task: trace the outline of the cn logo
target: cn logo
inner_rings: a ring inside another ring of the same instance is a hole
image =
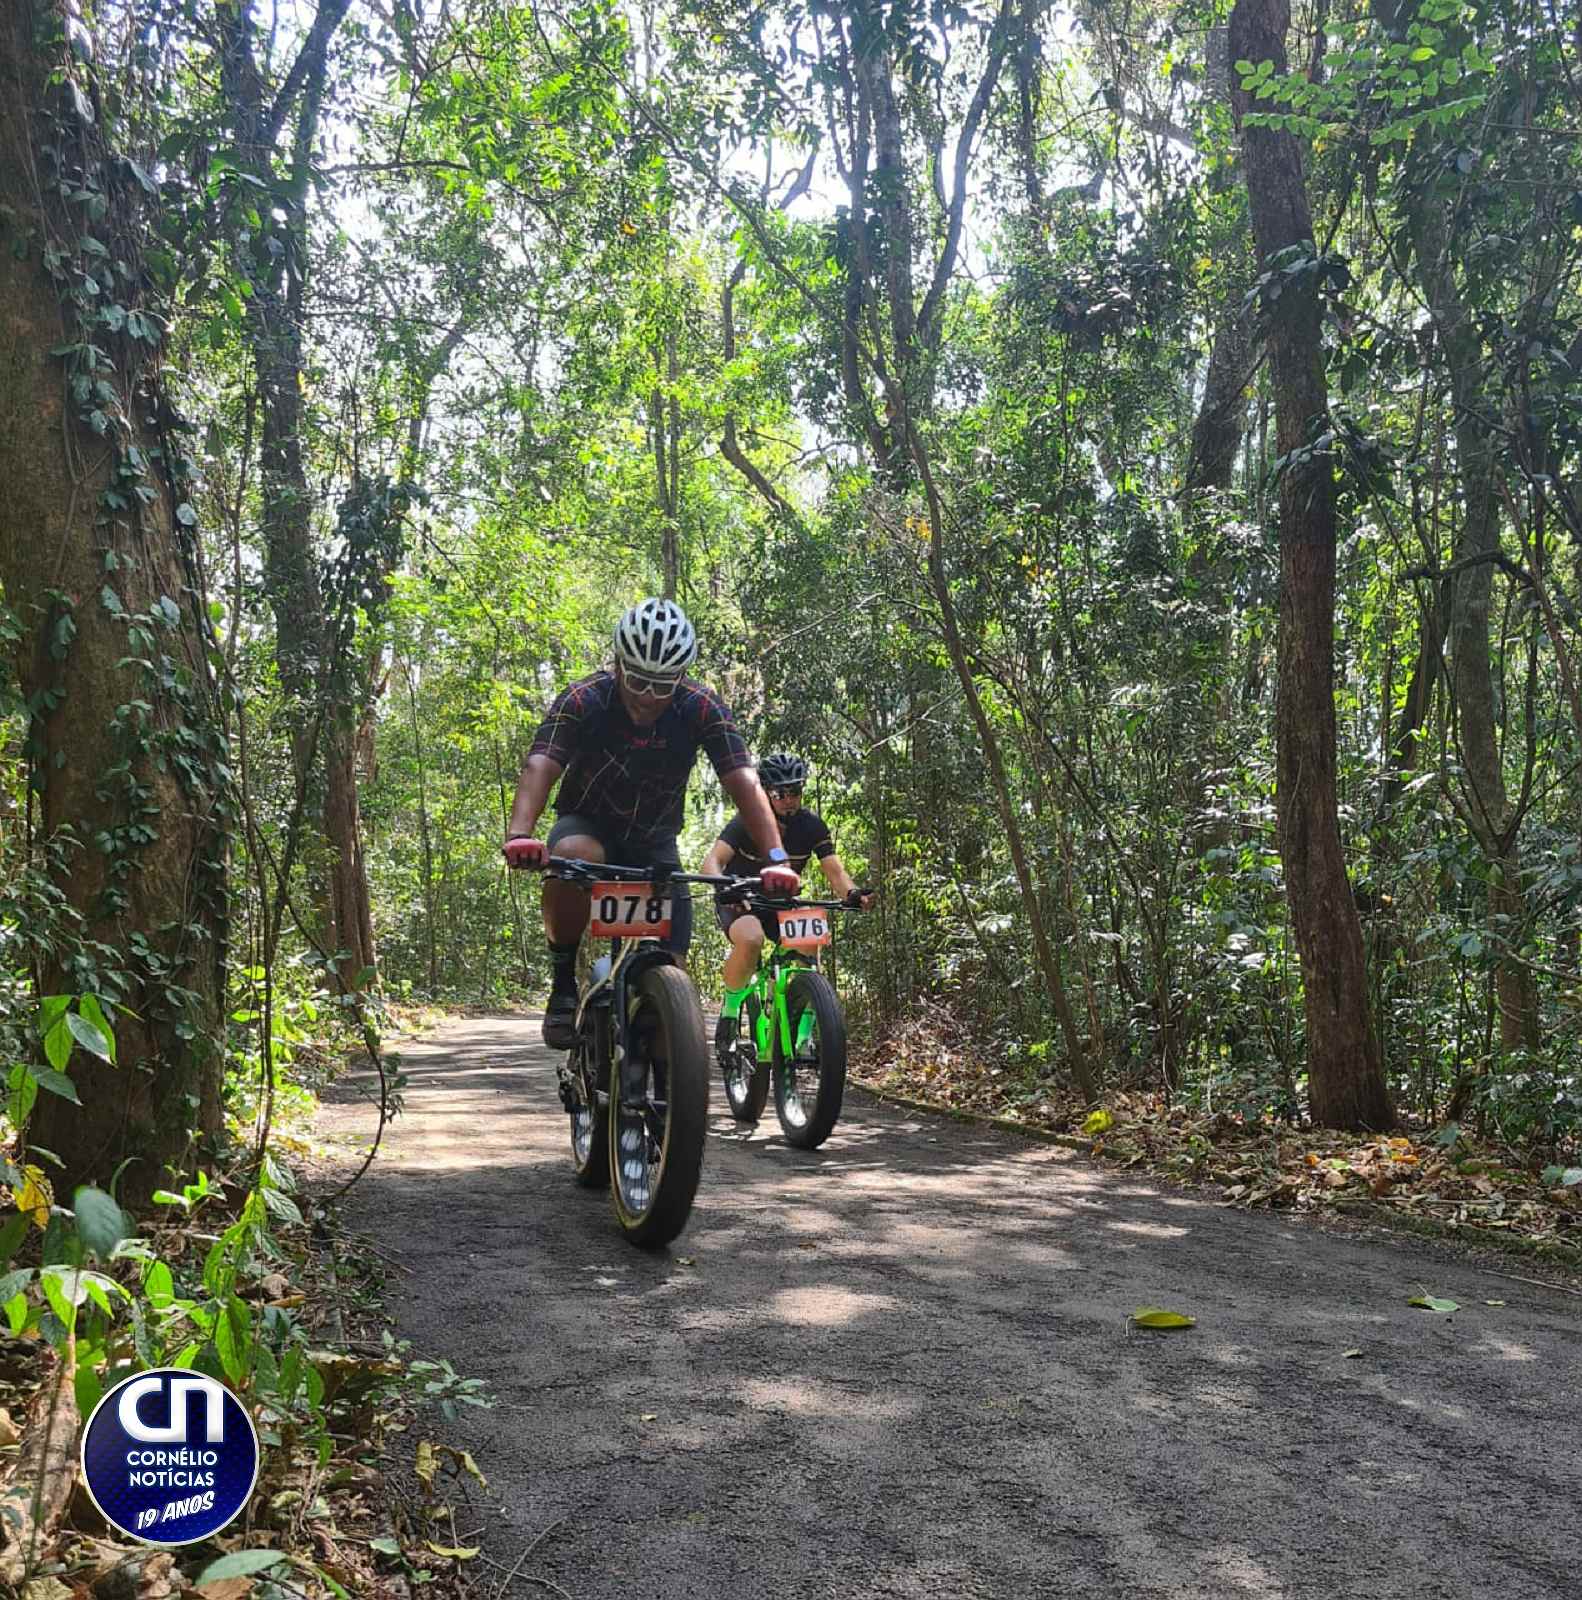
[[[225,1439],[224,1418],[225,1388],[215,1380],[200,1376],[187,1376],[169,1379],[168,1424],[161,1426],[146,1422],[139,1409],[145,1398],[160,1394],[166,1387],[166,1377],[154,1373],[135,1380],[124,1387],[119,1398],[118,1415],[121,1426],[129,1437],[143,1443],[187,1443],[193,1440],[188,1421],[190,1401],[201,1400],[204,1411],[203,1443],[221,1444]]]

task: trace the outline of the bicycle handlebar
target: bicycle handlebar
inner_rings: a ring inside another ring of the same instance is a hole
[[[722,903],[739,903],[749,909],[779,910],[797,909],[860,910],[845,900],[814,900],[772,896],[762,893],[762,878],[757,875],[744,877],[716,874],[690,873],[674,869],[665,864],[637,867],[550,855],[542,869],[546,877],[588,885],[598,882],[646,882],[658,887],[673,884],[709,886],[715,888],[715,899]],[[857,893],[865,895],[874,891],[862,889]]]

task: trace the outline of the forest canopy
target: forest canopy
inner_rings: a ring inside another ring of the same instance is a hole
[[[0,445],[8,487],[0,527],[0,1019],[12,1133],[57,1154],[70,1180],[104,1182],[128,1155],[145,1179],[267,1119],[278,1067],[326,1006],[362,1018],[382,998],[534,1000],[548,972],[533,886],[504,870],[500,848],[516,774],[551,695],[605,661],[618,612],[649,593],[678,598],[703,639],[697,672],[733,705],[756,751],[794,749],[812,764],[809,797],[879,906],[842,936],[836,970],[847,1009],[870,1046],[919,1026],[1027,1100],[1138,1092],[1241,1116],[1367,1129],[1463,1121],[1548,1154],[1574,1148],[1582,1112],[1582,690],[1577,659],[1582,583],[1582,20],[1575,6],[1452,0],[776,5],[385,0],[17,0],[0,32]],[[729,812],[704,763],[682,844],[695,865]],[[710,929],[693,964],[707,992],[721,947]]]

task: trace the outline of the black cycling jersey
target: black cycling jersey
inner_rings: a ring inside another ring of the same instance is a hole
[[[822,861],[836,853],[828,827],[817,814],[803,807],[786,820],[778,818],[783,844],[790,858],[789,865],[800,874],[813,856]],[[731,819],[720,832],[719,839],[732,847],[734,854],[728,865],[729,870],[741,876],[757,875],[767,865],[741,818],[737,816]]]
[[[673,840],[682,827],[684,792],[700,749],[707,752],[720,778],[751,764],[751,757],[728,707],[713,691],[693,679],[684,679],[655,724],[638,728],[624,710],[614,673],[606,669],[575,682],[556,697],[537,732],[529,754],[544,754],[565,768],[556,797],[556,812],[599,818],[610,831],[642,844]]]

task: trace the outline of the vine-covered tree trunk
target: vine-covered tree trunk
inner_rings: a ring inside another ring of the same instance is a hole
[[[1336,488],[1329,454],[1305,451],[1328,409],[1315,271],[1288,277],[1273,310],[1268,334],[1276,409],[1278,449],[1286,464],[1280,479],[1281,582],[1277,732],[1277,811],[1280,848],[1303,976],[1311,1114],[1324,1127],[1384,1129],[1395,1121],[1370,1015],[1361,929],[1345,868],[1337,817],[1334,655]],[[1263,261],[1293,247],[1315,249],[1299,146],[1288,132],[1243,126],[1243,156],[1255,238]],[[1287,71],[1285,37],[1290,21],[1288,0],[1237,0],[1229,23],[1232,60],[1273,61],[1276,74]],[[1232,97],[1239,120],[1252,104],[1238,85]]]
[[[58,5],[42,0],[0,8],[0,387],[0,586],[23,631],[15,669],[29,709],[28,757],[36,798],[37,862],[61,896],[58,928],[32,928],[40,995],[95,993],[114,1002],[115,1064],[77,1049],[68,1068],[82,1105],[42,1092],[26,1136],[62,1158],[57,1187],[120,1175],[120,1195],[134,1202],[170,1179],[165,1164],[186,1164],[194,1135],[218,1131],[226,919],[225,861],[228,814],[217,768],[226,758],[209,665],[207,619],[194,568],[184,462],[159,385],[160,324],[143,306],[142,213],[154,184],[106,148],[93,76],[65,45],[65,19]]]

